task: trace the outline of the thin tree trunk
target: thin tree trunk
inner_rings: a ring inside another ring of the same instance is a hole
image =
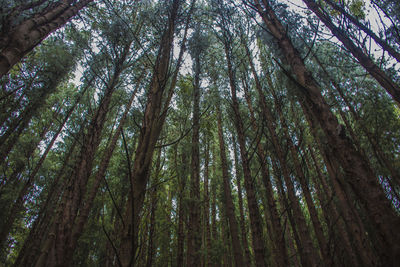
[[[0,151],[0,162],[5,160],[8,155],[12,150],[17,143],[20,137],[23,132],[28,126],[32,119],[38,111],[45,101],[47,97],[51,91],[55,90],[55,87],[43,89],[37,99],[25,109],[19,117],[14,120],[8,128],[6,132],[1,136],[0,141],[1,150]],[[56,112],[54,115],[58,113]]]
[[[233,150],[234,154],[234,163],[236,175],[236,182],[238,194],[238,200],[240,216],[240,226],[241,232],[242,246],[245,254],[244,255],[245,262],[244,262],[246,266],[251,266],[251,261],[250,250],[247,238],[247,233],[245,221],[245,213],[243,203],[243,199],[241,181],[242,176],[239,167],[238,157],[238,153],[236,145],[236,139],[232,133],[232,143],[234,146]]]
[[[200,203],[200,155],[199,150],[200,116],[200,73],[201,69],[199,52],[198,51],[194,57],[194,71],[193,94],[192,140],[191,147],[191,185],[190,189],[191,207],[189,214],[188,234],[187,253],[187,266],[194,266],[200,263],[201,257],[200,251],[201,249],[201,230]]]
[[[183,169],[181,176],[178,173],[179,184],[178,201],[177,206],[178,204],[178,219],[177,242],[177,267],[183,267],[184,263],[184,252],[185,234],[184,229],[185,231],[185,226],[184,222],[186,221],[186,211],[184,205],[185,194],[186,178],[187,173],[186,172],[186,165],[187,167],[186,159],[187,155],[183,153],[181,159],[181,165]],[[175,168],[178,169],[177,163]],[[175,158],[177,161],[177,154]]]
[[[217,195],[217,188],[216,181],[217,177],[216,170],[216,161],[217,155],[215,150],[214,148],[212,155],[213,155],[212,172],[213,177],[211,185],[211,192],[212,196],[211,207],[211,219],[212,224],[211,226],[212,238],[213,246],[219,239],[219,238],[217,230],[217,199],[216,201]],[[219,257],[218,260],[214,258],[213,266],[218,266],[220,265],[220,261]]]
[[[157,190],[159,178],[160,171],[161,157],[161,150],[160,148],[158,155],[156,163],[156,170],[154,174],[154,178],[152,183],[153,185],[151,190],[150,203],[150,224],[148,234],[147,258],[146,263],[146,267],[152,267],[154,262],[154,258],[156,246],[155,242],[156,220],[156,213],[158,201]]]
[[[168,267],[171,260],[170,260],[172,255],[171,252],[171,236],[172,234],[171,227],[167,227],[166,229],[162,234],[163,242],[160,242],[160,254],[158,258],[161,262],[161,266],[164,267]],[[174,189],[170,188],[168,188],[168,190],[166,194],[167,196],[164,206],[162,206],[162,208],[165,212],[165,217],[166,225],[168,226],[172,225],[171,215],[172,211],[173,203],[173,195]]]
[[[227,219],[226,216],[222,218],[221,219],[222,223],[221,224],[221,237],[223,242],[222,261],[223,262],[222,266],[227,267],[232,267],[232,261],[230,253],[229,244],[233,242],[228,238],[230,237],[229,232],[226,228],[226,224],[223,219]]]
[[[281,216],[283,217],[286,212],[287,218],[290,223],[292,231],[292,235],[290,232],[288,227],[284,230],[287,231],[288,247],[288,249],[292,249],[292,254],[289,258],[295,257],[297,263],[297,254],[299,254],[300,260],[302,266],[307,266],[308,263],[314,259],[307,259],[307,253],[304,252],[303,244],[296,220],[294,215],[293,209],[290,205],[288,199],[285,194],[285,191],[281,175],[281,171],[277,165],[277,162],[271,158],[273,171],[275,175],[273,175],[274,180],[276,185],[278,189],[279,202],[281,203]],[[291,243],[295,243],[297,247],[297,252],[294,248],[294,244]]]
[[[205,153],[204,174],[204,187],[203,191],[204,197],[204,224],[203,222],[204,228],[204,247],[206,251],[205,266],[209,266],[210,267],[212,266],[211,253],[211,240],[210,217],[210,208],[209,185],[209,166],[210,150],[209,152],[210,146],[210,142],[207,138],[206,145]]]
[[[233,255],[236,267],[245,266],[244,263],[242,249],[240,244],[239,233],[239,229],[235,214],[235,211],[232,196],[231,190],[230,179],[228,171],[228,165],[225,147],[225,143],[223,134],[222,123],[222,116],[218,103],[216,106],[218,130],[218,136],[220,151],[221,166],[222,172],[223,185],[225,210],[227,218],[229,225],[230,234],[232,241]]]
[[[286,242],[288,246],[288,253],[289,255],[288,262],[291,263],[293,264],[288,266],[298,267],[302,266],[299,261],[298,252],[297,252],[295,247],[296,241],[295,241],[291,232],[291,228],[289,223],[286,223],[287,217],[285,219],[285,224],[284,224],[286,235],[285,233],[286,241]]]

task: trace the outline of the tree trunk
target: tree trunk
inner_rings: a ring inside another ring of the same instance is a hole
[[[201,257],[200,251],[201,249],[201,230],[200,203],[200,155],[199,150],[200,114],[200,73],[201,69],[199,52],[198,51],[194,57],[194,71],[193,94],[192,132],[191,155],[191,186],[190,188],[191,208],[189,212],[188,237],[187,250],[187,266],[194,266],[200,263]]]
[[[381,148],[377,139],[372,135],[367,126],[364,122],[362,118],[356,111],[352,104],[350,102],[348,98],[344,93],[342,88],[332,77],[319,59],[315,54],[314,56],[315,62],[318,64],[332,85],[336,90],[346,105],[350,112],[353,116],[353,118],[368,138],[376,158],[381,165],[382,166],[387,169],[394,180],[396,185],[400,185],[400,174],[398,170],[393,166],[393,162],[390,160],[386,154]],[[345,117],[342,110],[339,109],[342,117]],[[349,128],[349,126],[345,125]]]
[[[205,264],[203,265],[210,267],[212,266],[211,253],[211,240],[210,217],[210,208],[209,185],[209,164],[210,152],[209,150],[210,146],[210,142],[207,138],[206,145],[205,153],[204,174],[204,187],[203,191],[204,203],[204,213],[203,211],[204,221],[203,226],[204,232],[204,248],[206,252],[205,260]]]
[[[367,235],[362,222],[354,205],[354,201],[350,196],[349,190],[347,190],[348,186],[344,181],[344,177],[340,172],[340,165],[334,157],[332,150],[325,147],[321,141],[314,124],[309,113],[304,105],[301,105],[309,125],[311,132],[324,160],[324,162],[339,203],[341,213],[350,233],[353,238],[354,245],[361,261],[364,266],[376,266],[376,258],[371,249]]]
[[[256,82],[256,87],[259,97],[260,104],[264,118],[267,122],[267,126],[271,141],[275,151],[275,154],[280,164],[284,180],[286,185],[288,197],[290,202],[286,206],[291,208],[293,212],[293,216],[289,215],[289,218],[294,218],[291,221],[294,233],[301,260],[303,266],[316,266],[318,261],[318,257],[313,248],[313,243],[303,214],[300,207],[299,202],[295,194],[295,190],[290,175],[289,169],[282,149],[277,136],[275,121],[271,112],[266,102],[264,94],[262,90],[261,85],[254,71],[253,72]],[[298,233],[296,230],[298,227]]]
[[[295,257],[295,262],[297,262],[297,258],[296,255],[299,254],[300,260],[302,266],[307,266],[308,263],[316,260],[307,258],[307,255],[309,255],[309,251],[305,252],[303,246],[304,246],[299,232],[300,230],[297,223],[298,222],[293,214],[293,209],[290,205],[288,199],[285,194],[284,184],[283,184],[281,172],[283,170],[280,170],[277,163],[279,160],[271,159],[272,163],[272,168],[274,173],[273,177],[278,190],[279,201],[281,204],[281,216],[283,217],[286,212],[288,221],[289,220],[292,231],[292,235],[290,232],[288,227],[285,228],[287,240],[288,248],[292,251],[292,255],[288,258]],[[293,242],[297,247],[297,253],[296,251]],[[286,167],[285,164],[282,169]],[[309,246],[306,242],[305,245]]]
[[[243,256],[242,249],[240,244],[238,223],[236,219],[234,207],[231,190],[230,179],[228,171],[228,165],[225,147],[225,143],[223,134],[222,123],[222,116],[218,103],[216,106],[218,130],[218,136],[220,151],[221,166],[222,172],[225,211],[229,224],[229,228],[232,241],[233,255],[236,267],[244,266]]]
[[[30,230],[29,234],[24,243],[13,266],[15,267],[24,266],[34,266],[34,263],[40,253],[41,244],[46,240],[50,224],[54,217],[55,211],[58,201],[57,197],[62,193],[62,189],[66,184],[64,180],[65,176],[65,173],[68,173],[68,166],[74,153],[74,150],[77,143],[75,138],[72,144],[66,153],[61,167],[56,174],[53,182],[51,185],[45,200],[38,213],[37,217]]]
[[[334,235],[333,231],[336,227],[338,231],[338,239],[340,246],[344,246],[343,247],[344,252],[347,256],[346,262],[349,262],[349,266],[361,266],[357,260],[357,256],[351,244],[350,238],[343,220],[339,214],[336,207],[333,202],[333,198],[332,193],[326,182],[319,165],[310,147],[309,149],[312,158],[317,175],[312,176],[315,189],[326,221],[328,229],[331,229],[328,232],[329,236]],[[304,157],[306,158],[307,165],[311,168],[311,164],[309,162],[308,157]],[[322,191],[318,185],[322,185]]]
[[[221,237],[223,242],[222,253],[223,253],[222,258],[222,263],[224,263],[220,266],[227,267],[232,267],[232,260],[230,252],[230,243],[232,243],[229,237],[230,237],[229,231],[226,228],[226,220],[225,222],[227,216],[223,216],[225,217],[221,218]]]
[[[140,77],[138,84],[125,108],[125,110],[122,116],[119,121],[119,124],[112,138],[110,143],[107,148],[100,163],[99,168],[96,174],[90,191],[85,200],[80,207],[80,211],[73,228],[71,241],[68,245],[67,250],[67,255],[68,259],[71,259],[73,254],[76,249],[78,241],[83,231],[86,224],[96,196],[101,183],[105,178],[106,173],[109,163],[122,131],[124,125],[131,107],[134,100],[140,84],[141,79]]]
[[[160,171],[161,155],[161,150],[160,148],[156,163],[156,170],[154,174],[154,178],[152,183],[153,185],[151,189],[150,204],[150,224],[148,233],[148,237],[147,256],[146,267],[152,267],[154,262],[155,249],[157,248],[155,242],[156,220],[156,213],[158,200],[157,191],[158,184]]]
[[[74,4],[67,0],[60,0],[54,8],[48,10],[44,13],[40,14],[36,14],[31,18],[25,20],[1,38],[0,43],[0,78],[4,75],[29,52],[39,44],[49,35],[53,32],[62,27],[75,16],[93,0],[82,0]]]
[[[120,255],[122,263],[122,267],[128,267],[132,266],[136,252],[137,244],[137,236],[139,227],[140,217],[142,210],[146,187],[150,173],[150,168],[156,143],[161,132],[166,116],[168,107],[172,97],[183,55],[190,15],[188,16],[183,40],[176,68],[171,80],[168,96],[164,98],[170,76],[169,72],[170,64],[170,60],[175,29],[180,4],[180,0],[174,0],[171,5],[168,25],[164,33],[160,43],[160,47],[154,67],[153,72],[153,76],[150,82],[146,106],[142,123],[141,129],[130,178],[131,190],[126,206],[125,219],[126,224],[122,236],[120,247]],[[164,102],[164,111],[162,105]]]
[[[58,137],[65,125],[72,113],[78,103],[80,99],[86,91],[87,86],[80,94],[72,107],[68,111],[63,121],[53,136],[39,160],[36,164],[35,168],[30,172],[23,187],[20,192],[12,208],[11,207],[12,212],[9,216],[4,228],[3,229],[0,234],[0,247],[9,233],[10,230],[18,214],[23,207],[25,200],[26,195],[31,188],[34,180],[43,163]],[[49,127],[45,127],[47,128],[42,132],[39,142],[41,141],[48,131]],[[17,176],[21,171],[14,172]],[[15,175],[11,175],[12,178]]]
[[[213,246],[219,239],[219,238],[217,230],[217,199],[216,201],[217,195],[217,188],[216,181],[217,177],[216,172],[216,162],[217,154],[215,150],[213,150],[212,156],[213,154],[212,172],[213,176],[211,187],[212,200],[211,203],[211,221],[212,225],[211,226],[212,238]],[[215,259],[217,258],[213,257],[213,266],[220,266],[220,259]]]
[[[181,168],[183,169],[181,174],[178,173],[179,190],[178,195],[178,218],[177,241],[177,262],[176,267],[184,267],[184,254],[185,232],[185,223],[187,215],[186,214],[186,210],[184,206],[186,179],[187,172],[186,168],[187,164],[186,159],[187,161],[187,155],[184,153],[182,153],[180,164]],[[176,154],[175,159],[178,160],[177,149],[176,147]],[[175,167],[178,171],[178,164],[175,164]]]
[[[243,203],[243,199],[241,181],[242,176],[239,167],[238,157],[238,153],[236,145],[236,139],[232,132],[232,143],[234,146],[233,150],[234,154],[234,163],[236,175],[236,182],[238,194],[238,200],[240,216],[240,226],[241,232],[242,246],[245,253],[244,255],[245,265],[247,266],[251,266],[251,261],[250,250],[247,237],[247,233],[245,221],[245,213]]]
[[[56,84],[47,88],[42,88],[37,98],[33,100],[33,103],[29,104],[16,119],[14,119],[8,127],[7,131],[0,137],[0,162],[4,162],[8,155],[12,150],[17,143],[20,137],[23,132],[28,126],[32,119],[37,113],[44,103],[49,94],[50,93],[56,90],[58,83],[54,83]]]

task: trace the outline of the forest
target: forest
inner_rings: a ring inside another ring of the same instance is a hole
[[[80,266],[251,267],[400,267],[400,2],[396,0],[38,0],[1,0],[0,8],[0,267],[59,267]]]

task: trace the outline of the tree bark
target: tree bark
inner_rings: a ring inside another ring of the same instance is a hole
[[[210,217],[210,208],[209,185],[209,166],[210,150],[209,152],[210,146],[210,142],[207,138],[206,145],[205,153],[204,174],[204,187],[203,191],[204,203],[204,210],[203,214],[204,218],[204,224],[203,222],[204,228],[204,247],[206,251],[205,264],[203,265],[211,267],[212,266],[211,253],[211,240]]]
[[[199,150],[200,116],[200,74],[201,68],[199,51],[194,56],[194,71],[193,94],[192,129],[191,158],[191,185],[190,189],[191,207],[189,214],[188,234],[187,253],[187,266],[194,266],[200,263],[201,259],[200,255],[201,245],[201,230],[200,203],[200,155]]]
[[[39,44],[49,35],[53,32],[62,27],[75,16],[84,8],[94,0],[82,0],[74,4],[70,1],[66,0],[60,0],[53,8],[48,10],[44,13],[34,15],[30,18],[22,22],[8,33],[1,36],[0,45],[0,78],[4,75],[29,52]]]
[[[141,129],[130,179],[131,191],[126,205],[125,220],[127,223],[123,231],[120,248],[122,267],[128,267],[132,266],[136,252],[137,242],[137,236],[139,227],[140,215],[142,210],[146,187],[150,173],[150,167],[156,143],[161,132],[167,113],[167,109],[172,98],[177,77],[182,60],[190,17],[190,13],[188,16],[180,53],[175,71],[171,80],[167,97],[165,97],[166,88],[170,77],[169,71],[170,67],[170,60],[174,35],[180,4],[180,0],[174,0],[170,8],[170,13],[167,27],[162,37],[156,61],[154,65],[153,74],[149,87],[147,98],[147,102],[142,123]],[[191,7],[195,4],[193,0]]]
[[[218,136],[220,151],[221,166],[222,172],[223,185],[225,210],[228,222],[229,222],[229,228],[232,241],[233,254],[236,267],[245,266],[244,263],[242,249],[240,244],[239,233],[239,229],[235,214],[235,211],[232,196],[231,190],[230,179],[228,171],[228,165],[225,147],[225,143],[223,134],[222,123],[222,116],[218,103],[216,107],[217,118]]]
[[[236,182],[238,194],[238,200],[240,216],[240,221],[239,219],[241,232],[242,246],[245,254],[244,255],[245,265],[247,266],[251,266],[251,261],[250,250],[247,237],[247,232],[245,220],[245,213],[243,203],[243,199],[241,181],[242,176],[239,167],[238,157],[238,153],[236,145],[236,137],[235,139],[233,132],[232,135],[232,143],[234,146],[233,150],[234,154],[234,163],[236,175]]]

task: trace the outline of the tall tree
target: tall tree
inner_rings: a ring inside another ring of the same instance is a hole
[[[200,86],[201,62],[201,53],[204,48],[202,46],[201,31],[198,25],[190,43],[190,49],[192,56],[194,59],[193,67],[194,71],[193,90],[192,132],[191,163],[191,183],[190,194],[192,203],[189,215],[188,234],[187,263],[188,266],[193,266],[200,262],[201,254],[200,256],[201,242],[201,230],[200,203],[200,154],[199,150],[200,136],[200,96],[201,90]]]
[[[235,210],[232,197],[230,179],[228,171],[228,165],[225,147],[224,135],[222,125],[222,115],[218,103],[216,107],[217,116],[218,136],[220,152],[222,175],[223,183],[223,187],[225,207],[225,211],[229,225],[230,235],[232,240],[233,254],[234,258],[235,266],[244,266],[243,253],[239,236],[239,227],[236,219]]]
[[[122,266],[132,266],[137,247],[137,241],[138,227],[148,180],[150,172],[150,167],[155,146],[165,120],[167,110],[172,97],[183,55],[184,47],[186,40],[187,31],[190,15],[190,11],[186,22],[186,26],[180,53],[175,70],[172,76],[170,74],[170,60],[174,35],[181,3],[179,0],[173,0],[168,9],[168,16],[167,25],[161,39],[158,53],[156,58],[150,83],[147,95],[147,102],[144,114],[139,138],[131,173],[130,174],[131,194],[127,202],[125,217],[125,228],[121,239],[120,256]],[[195,4],[193,0],[192,7]]]

